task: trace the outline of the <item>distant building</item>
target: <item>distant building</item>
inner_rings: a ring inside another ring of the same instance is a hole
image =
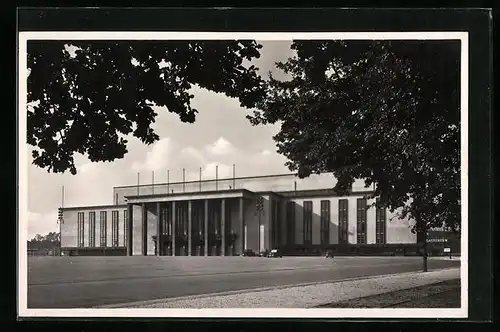
[[[348,194],[340,196],[332,189],[335,183],[332,175],[323,174],[300,179],[293,174],[277,175],[197,181],[114,187],[113,192],[114,205],[67,207],[62,209],[63,221],[61,225],[61,246],[65,254],[74,255],[186,255],[224,256],[239,254],[248,248],[256,252],[279,247],[287,255],[320,255],[330,250],[339,254],[418,254],[417,236],[411,232],[412,220],[400,220],[387,209],[380,209],[370,206],[375,200],[365,198],[374,192],[357,182]]]

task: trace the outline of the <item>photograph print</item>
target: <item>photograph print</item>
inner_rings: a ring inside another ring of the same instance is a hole
[[[140,33],[124,33],[112,39],[105,33],[70,32],[59,38],[57,32],[30,33],[20,33],[20,161],[22,186],[19,228],[20,252],[19,315],[34,316],[93,316],[232,317],[466,317],[467,313],[467,235],[465,172],[467,105],[463,102],[468,82],[463,70],[467,39],[467,33],[384,34],[380,33],[280,34],[283,38],[268,33],[220,38],[217,33],[155,33],[155,39],[144,39]]]

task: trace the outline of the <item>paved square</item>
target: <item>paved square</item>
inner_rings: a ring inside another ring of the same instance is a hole
[[[349,278],[416,271],[422,268],[422,260],[418,257],[338,257],[333,260],[321,257],[290,257],[276,258],[244,257],[133,257],[30,257],[28,261],[28,308],[81,308],[112,304],[230,291],[325,281],[332,281]],[[460,265],[460,261],[429,260],[429,269],[456,267]]]

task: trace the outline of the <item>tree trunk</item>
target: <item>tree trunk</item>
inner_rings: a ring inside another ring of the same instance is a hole
[[[419,214],[415,215],[415,217],[417,224],[417,232],[421,232],[422,252],[422,261],[423,265],[422,268],[423,272],[428,272],[427,255],[428,257],[427,246],[427,233],[428,229],[427,227],[428,223],[424,220],[423,220],[421,215]]]
[[[427,255],[428,257],[427,246],[427,230],[424,230],[423,235],[423,272],[428,272]]]

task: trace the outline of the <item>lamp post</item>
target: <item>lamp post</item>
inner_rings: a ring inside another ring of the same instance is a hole
[[[65,189],[63,184],[62,189],[61,204],[61,208],[58,209],[58,214],[59,234],[59,257],[62,253],[62,235],[61,231],[62,229],[62,225],[64,222],[64,216],[63,212],[65,195]]]

